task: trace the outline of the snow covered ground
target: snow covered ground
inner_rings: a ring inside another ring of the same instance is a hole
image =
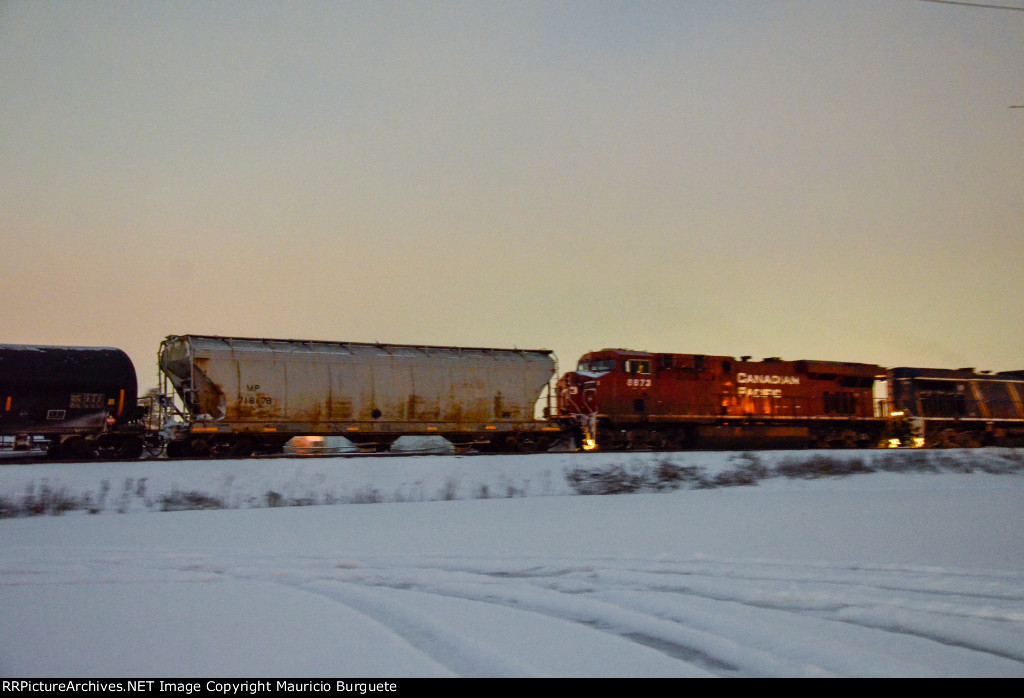
[[[1013,449],[950,452],[584,454],[489,457],[328,458],[0,466],[0,553],[0,675],[21,677],[678,676],[1024,676],[1024,454]],[[630,492],[613,496],[577,496],[600,491]]]

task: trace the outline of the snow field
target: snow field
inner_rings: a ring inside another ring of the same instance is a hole
[[[571,454],[507,458],[334,459],[144,464],[150,492],[173,480],[180,490],[201,490],[230,476],[235,500],[242,502],[282,483],[393,492],[457,482],[456,495],[509,481],[522,493],[515,497],[402,501],[364,506],[292,506],[158,513],[141,505],[128,514],[40,516],[0,520],[0,674],[7,676],[317,677],[830,676],[1024,676],[1024,479],[1012,466],[1014,453],[934,454],[960,466],[895,472],[883,468],[847,477],[766,477],[753,486],[686,489],[607,496],[577,496],[555,476],[580,462]],[[47,465],[34,475],[66,487],[90,487],[128,464]],[[700,463],[710,478],[750,460],[733,454],[672,454],[677,465]],[[0,467],[0,494],[20,492],[26,466]],[[603,455],[585,465],[623,466],[622,460]],[[759,454],[761,465],[772,469],[786,455]],[[651,453],[633,457],[650,464]]]

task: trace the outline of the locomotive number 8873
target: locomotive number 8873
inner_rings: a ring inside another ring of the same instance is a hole
[[[564,374],[557,383],[556,394],[559,418],[576,424],[587,447],[606,449],[649,449],[853,447],[875,446],[885,438],[888,424],[883,401],[876,401],[873,390],[876,381],[885,378],[885,368],[871,364],[812,361],[784,361],[772,358],[761,361],[723,356],[641,352],[622,349],[608,349],[583,355],[576,370]]]

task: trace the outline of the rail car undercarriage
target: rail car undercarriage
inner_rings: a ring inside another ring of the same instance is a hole
[[[739,449],[870,448],[887,445],[887,421],[882,419],[849,420],[770,422],[754,419],[653,421],[632,423],[617,423],[599,415],[580,430],[584,449],[613,450],[714,450]]]

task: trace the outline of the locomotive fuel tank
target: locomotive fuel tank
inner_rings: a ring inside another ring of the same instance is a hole
[[[288,438],[298,435],[341,435],[353,441],[386,444],[405,434],[442,435],[456,441],[494,440],[558,430],[534,417],[535,405],[556,371],[554,357],[549,350],[529,350],[264,339],[186,335],[167,337],[160,347],[159,366],[184,404],[188,424],[168,455],[198,455],[207,451],[243,455],[254,449],[277,450]]]
[[[878,365],[827,361],[786,361],[776,358],[754,361],[724,356],[652,353],[610,348],[582,356],[577,371],[565,374],[556,386],[559,419],[576,421],[592,441],[609,448],[777,448],[819,445],[874,445],[882,437],[886,421],[874,403],[873,386],[886,372]]]
[[[98,436],[122,427],[138,416],[136,371],[129,357],[119,349],[107,347],[18,345],[0,345],[0,435],[41,436],[51,441],[51,452],[65,451],[62,455],[83,457],[91,454],[97,445]],[[132,440],[132,449],[136,448],[136,440]]]

